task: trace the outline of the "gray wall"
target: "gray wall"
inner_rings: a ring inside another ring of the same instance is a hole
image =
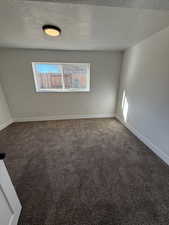
[[[91,116],[96,117],[113,115],[115,109],[116,97],[119,79],[119,75],[122,57],[122,52],[88,51],[55,51],[12,49],[2,49],[0,53],[0,68],[1,76],[0,76],[13,118],[17,120],[29,120],[47,117],[67,118],[67,116],[72,115],[75,117],[84,116]],[[91,91],[88,93],[36,93],[34,85],[31,63],[33,61],[60,62],[87,62],[91,63]]]
[[[142,139],[155,149],[157,150],[158,154],[169,162],[169,91],[169,28],[154,35],[148,39],[131,48],[125,53],[122,71],[121,82],[117,114],[121,119],[126,120],[125,122],[137,132]],[[124,91],[126,94],[126,100],[122,101]]]
[[[8,106],[8,105],[5,98],[1,85],[0,86],[0,130],[2,129],[11,123],[12,121]]]

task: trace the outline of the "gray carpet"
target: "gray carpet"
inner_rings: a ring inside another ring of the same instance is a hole
[[[169,225],[169,167],[164,163],[142,143],[116,120],[110,119],[91,119],[89,120],[75,120],[59,121],[15,123],[0,132],[0,152],[4,151],[7,153],[6,164],[22,204],[23,210],[20,218],[19,225]]]

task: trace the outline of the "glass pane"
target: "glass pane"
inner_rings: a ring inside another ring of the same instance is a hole
[[[50,91],[48,92],[61,91],[89,91],[89,78],[90,74],[88,72],[88,66],[90,65],[83,63],[85,64],[72,63],[68,64],[64,63],[33,63],[34,73],[35,83],[37,91]]]
[[[40,89],[62,89],[62,78],[61,69],[60,65],[54,64],[36,64],[36,72],[38,85]]]
[[[86,89],[87,87],[87,69],[85,65],[62,64],[64,77],[65,88],[68,89],[72,89],[70,88],[77,89]]]

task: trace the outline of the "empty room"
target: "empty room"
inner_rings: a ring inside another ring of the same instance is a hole
[[[0,225],[169,225],[169,0],[164,0],[0,0],[0,7],[0,167]]]

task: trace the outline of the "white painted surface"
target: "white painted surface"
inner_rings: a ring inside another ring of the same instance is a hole
[[[129,47],[168,26],[169,26],[169,12],[167,11],[150,10],[138,9],[144,5],[148,6],[153,5],[158,9],[157,0],[155,6],[151,0],[151,4],[147,4],[148,0],[135,0],[125,1],[127,7],[134,6],[137,8],[130,8],[110,7],[94,5],[75,4],[67,3],[48,2],[15,0],[0,0],[0,27],[3,27],[0,33],[0,46],[9,47],[30,48],[53,49],[76,50],[117,50]],[[62,30],[62,35],[58,38],[53,38],[49,37],[43,33],[41,28],[45,23],[57,24]],[[168,5],[163,3],[164,9]],[[122,0],[116,1],[122,4]]]
[[[78,119],[101,118],[113,118],[114,116],[114,114],[112,113],[109,114],[89,114],[84,115],[80,114],[81,115],[77,114],[67,115],[48,116],[44,116],[30,117],[16,117],[12,119],[16,122],[36,121],[42,121],[57,120],[61,120]]]
[[[12,183],[5,166],[4,162],[1,159],[0,161],[0,224],[3,225],[17,225],[18,220],[21,210],[21,205],[14,188]]]
[[[115,117],[126,127],[141,141],[146,145],[158,156],[166,163],[169,165],[169,155],[167,154],[163,151],[161,151],[161,149],[152,143],[150,139],[146,137],[144,133],[140,133],[140,131],[139,131],[134,127],[127,122],[125,122],[124,118],[122,118],[117,115]]]
[[[1,130],[6,127],[10,124],[12,123],[12,119],[9,111],[8,105],[3,92],[1,85],[0,86],[0,130]]]
[[[32,120],[39,117],[38,121],[44,118],[58,118],[105,117],[112,117],[115,110],[116,99],[122,55],[122,52],[101,52],[83,51],[85,52],[77,51],[45,51],[29,50],[5,49],[0,52],[0,59],[1,81],[4,87],[5,94],[6,94],[13,118],[18,121],[27,119]],[[90,63],[91,70],[90,75],[91,86],[90,87],[90,92],[82,93],[36,93],[34,83],[31,61],[65,62],[84,63]]]
[[[53,2],[60,2],[71,3],[69,2],[76,4],[86,4],[97,5],[101,5],[117,7],[123,7],[134,8],[157,9],[165,9],[165,10],[169,9],[169,1],[167,0],[105,0],[84,0],[28,0],[26,1],[30,1]]]
[[[168,161],[169,153],[169,28],[164,30],[144,41],[132,48],[131,48],[125,53],[123,66],[121,79],[121,83],[118,108],[117,113],[121,120],[123,120],[129,126],[134,128],[142,137],[141,139],[147,140],[153,147],[151,149],[155,151],[159,155],[164,159],[166,155],[166,162]],[[123,102],[127,102],[128,107],[126,116],[126,104]]]

